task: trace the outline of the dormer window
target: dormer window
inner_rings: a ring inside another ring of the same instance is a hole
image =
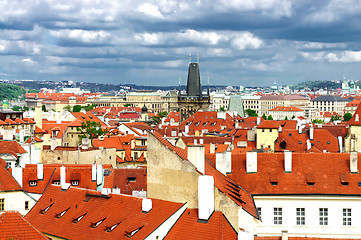
[[[53,185],[60,185],[60,181],[58,180],[54,180],[53,183]]]
[[[73,186],[78,186],[79,184],[79,180],[72,180],[71,183]]]
[[[29,181],[29,185],[30,187],[34,187],[37,186],[37,181]]]
[[[134,230],[130,232],[127,232],[126,235],[129,239],[130,238],[134,235],[142,228],[144,227],[142,225],[141,227]]]

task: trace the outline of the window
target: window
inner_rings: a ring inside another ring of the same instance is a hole
[[[5,200],[6,199],[2,198],[0,200],[0,211],[4,211],[5,209]]]
[[[269,129],[269,132],[272,132],[272,129]]]
[[[78,186],[79,185],[79,181],[77,180],[72,180],[71,183],[73,186]]]
[[[37,186],[37,181],[29,181],[29,186],[33,187],[31,186]]]
[[[136,181],[136,177],[128,177],[127,180],[129,182],[135,182]]]
[[[29,210],[29,201],[25,201],[25,210]]]
[[[138,152],[134,152],[134,159],[137,160],[138,158]]]
[[[351,226],[351,209],[347,208],[344,208],[343,211],[343,226]]]
[[[305,208],[296,208],[296,225],[305,225]]]
[[[319,208],[319,225],[328,225],[328,208]]]
[[[259,218],[260,219],[262,220],[262,208],[258,207],[257,210]]]
[[[265,129],[262,129],[262,132],[265,132]]]
[[[277,225],[282,225],[282,208],[274,208],[274,224]]]
[[[58,180],[54,180],[53,183],[53,185],[60,185],[60,181]]]

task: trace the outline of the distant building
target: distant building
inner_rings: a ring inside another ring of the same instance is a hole
[[[313,99],[310,102],[311,107],[314,108],[318,109],[318,111],[325,112],[335,112],[340,115],[342,115],[345,107],[349,100],[342,98],[338,96],[328,95],[324,95]]]
[[[190,62],[189,65],[188,74],[187,87],[186,94],[182,94],[179,90],[178,100],[179,110],[180,112],[181,122],[189,117],[199,110],[207,111],[210,103],[209,87],[206,95],[203,94],[202,91],[200,76],[199,69],[199,64]]]

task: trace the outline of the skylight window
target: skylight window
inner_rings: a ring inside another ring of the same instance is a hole
[[[127,232],[126,235],[129,239],[130,238],[134,235],[142,228],[144,227],[142,225],[141,227],[134,230],[130,232]]]
[[[82,215],[77,218],[76,217],[73,221],[73,223],[76,223],[80,221],[87,213],[86,213]]]
[[[58,213],[56,217],[59,218],[61,218],[70,208],[70,207],[68,208],[59,214]]]
[[[106,231],[109,232],[113,231],[121,222],[118,223],[106,228]]]
[[[51,204],[47,207],[45,209],[41,210],[41,214],[43,214],[47,212],[54,203]]]
[[[97,222],[92,224],[91,227],[94,228],[98,227],[106,218],[103,219]]]

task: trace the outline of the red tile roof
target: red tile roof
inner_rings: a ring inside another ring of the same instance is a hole
[[[12,154],[16,157],[21,154],[27,153],[20,144],[15,141],[0,141],[0,154],[3,153],[8,153]]]
[[[122,194],[125,194],[132,195],[132,191],[134,190],[138,191],[142,190],[146,191],[147,189],[147,169],[144,167],[141,167],[137,168],[124,168],[114,169],[113,171],[114,173],[114,177],[113,184],[112,188],[119,188]]]
[[[22,189],[21,187],[9,172],[4,166],[0,165],[0,192],[15,191],[22,191]],[[1,223],[0,225],[1,227]]]
[[[107,125],[103,122],[96,116],[91,112],[86,112],[85,114],[82,112],[72,112],[72,114],[74,117],[82,122],[91,121],[95,122],[99,122],[101,124],[102,128],[106,127]]]
[[[268,111],[279,111],[284,112],[288,111],[286,112],[293,111],[291,112],[296,111],[305,111],[297,107],[291,107],[293,106],[289,107],[279,106],[274,108],[273,108]]]
[[[187,151],[183,149],[172,145],[169,141],[165,139],[159,134],[155,132],[154,133],[148,132],[154,136],[163,144],[169,149],[176,153],[179,157],[185,160],[187,160]]]
[[[230,224],[221,211],[215,211],[211,216],[207,223],[202,223],[198,222],[198,209],[187,209],[182,215],[165,238],[174,240],[181,239],[198,240],[209,239],[213,239],[232,240],[237,239],[237,233]]]
[[[0,215],[0,239],[18,239],[27,240],[50,239],[47,237],[29,223],[19,212],[13,211],[7,211]]]
[[[360,188],[358,184],[361,180],[361,173],[357,173],[350,174],[350,153],[292,153],[292,173],[285,173],[284,168],[284,153],[258,153],[257,158],[257,173],[247,174],[245,169],[246,167],[246,154],[232,154],[232,174],[227,175],[253,195],[258,194],[262,195],[267,194],[314,194],[361,195]],[[308,185],[306,178],[307,174],[313,174],[315,181],[313,186]],[[342,186],[340,179],[340,174],[346,175],[349,182],[348,186]],[[272,185],[270,181],[270,176],[278,176],[278,185]],[[358,154],[358,166],[359,172],[361,172],[361,154]]]
[[[34,140],[37,142],[43,142],[43,140],[35,136],[34,135]],[[31,142],[31,138],[28,138],[26,142],[24,143],[30,143]]]
[[[352,126],[353,125],[361,125],[361,105],[359,105],[359,106],[356,110],[353,116],[347,123]],[[356,121],[357,119],[356,120],[356,115],[358,115],[358,121]]]
[[[142,213],[142,198],[139,198],[126,195],[110,194],[107,196],[103,196],[98,192],[72,187],[65,191],[62,191],[60,186],[51,186],[45,192],[35,205],[26,216],[26,220],[41,231],[59,237],[70,239],[128,239],[127,235],[134,234],[134,239],[144,239],[173,214],[182,207],[183,204],[160,200],[152,199],[152,209],[147,213]],[[61,212],[64,215],[60,216]]]
[[[46,133],[46,131],[42,129],[37,126],[35,126],[35,134],[42,134]]]

